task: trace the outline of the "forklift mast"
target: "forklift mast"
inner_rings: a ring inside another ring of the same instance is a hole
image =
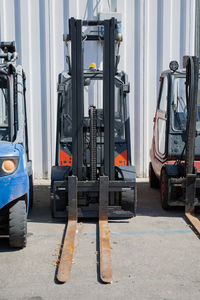
[[[185,206],[186,213],[194,213],[194,206],[196,190],[196,183],[197,173],[194,167],[195,149],[195,141],[197,134],[196,128],[197,110],[198,83],[199,79],[199,58],[195,56],[191,57],[188,57],[186,68],[186,96],[187,112],[186,135],[186,142],[185,146],[186,150],[185,159],[185,165],[186,187],[186,208]]]
[[[114,103],[115,91],[114,87],[115,65],[115,38],[117,21],[113,18],[109,20],[101,21],[84,21],[71,18],[69,21],[69,34],[68,38],[71,40],[71,60],[72,99],[72,155],[73,159],[72,168],[72,174],[78,177],[79,180],[83,179],[83,130],[84,108],[84,92],[83,57],[82,26],[104,25],[103,59],[103,109],[104,131],[104,154],[104,175],[108,176],[110,180],[114,179],[114,123]],[[93,160],[93,161],[96,166],[96,160]],[[92,152],[96,154],[96,151]],[[91,164],[90,168],[92,168]]]
[[[194,165],[195,147],[196,129],[197,107],[198,86],[199,74],[199,58],[195,56],[193,57],[188,57],[188,59],[186,69],[186,96],[187,112],[186,135],[186,148],[185,167],[185,171],[186,175],[189,174],[193,174],[194,172]]]

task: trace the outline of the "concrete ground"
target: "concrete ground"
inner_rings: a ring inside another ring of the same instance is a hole
[[[109,223],[110,231],[110,241],[112,249],[113,283],[109,285],[105,285],[99,282],[98,248],[96,234],[98,229],[97,224],[93,222],[79,223],[76,238],[76,244],[70,280],[64,284],[55,283],[56,260],[58,256],[65,223],[51,218],[49,200],[49,187],[43,183],[35,186],[35,198],[34,207],[29,217],[28,224],[28,243],[26,248],[22,250],[9,249],[7,238],[0,238],[0,300],[13,299],[30,299],[34,300],[51,299],[93,299],[97,300],[118,299],[151,299],[155,300],[190,299],[200,299],[200,241],[183,217],[184,211],[180,209],[166,212],[161,209],[159,198],[159,190],[150,189],[147,182],[138,182],[138,208],[137,217],[130,220],[113,221]]]

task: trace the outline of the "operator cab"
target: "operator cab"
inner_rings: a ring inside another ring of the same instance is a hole
[[[176,133],[178,131],[183,133],[186,129],[187,115],[187,113],[186,92],[185,94],[186,86],[186,76],[185,71],[182,70],[182,74],[180,74],[177,76],[174,75],[173,82],[173,90],[174,92],[171,104],[172,109],[172,113],[173,129]],[[196,128],[197,132],[200,132],[200,81],[198,84],[198,90],[197,107],[197,111]]]
[[[24,71],[22,70],[20,65],[15,68],[15,66],[11,64],[8,66],[2,68],[0,64],[0,142],[13,142],[22,144],[24,148],[26,160],[29,161],[28,140],[27,126],[26,105],[26,79]],[[21,97],[19,97],[17,89],[17,82],[19,81],[21,85]]]
[[[91,110],[95,111],[95,116],[97,120],[96,136],[97,140],[97,162],[98,174],[102,174],[101,169],[104,159],[104,147],[103,102],[103,71],[89,69],[84,71],[84,122],[83,126],[84,138],[83,155],[84,167],[86,165],[84,179],[91,179],[90,172],[90,120]],[[126,166],[130,165],[130,146],[129,135],[130,129],[129,125],[128,100],[127,94],[129,91],[129,85],[127,81],[127,76],[122,72],[115,75],[115,98],[114,121],[115,159],[115,166]],[[62,113],[59,119],[58,117],[58,127],[60,130],[58,133],[57,164],[60,166],[72,166],[72,155],[71,151],[72,147],[72,98],[71,75],[62,72],[60,80],[63,83],[59,85],[58,89],[60,89],[60,95],[58,105],[58,111]],[[65,83],[65,89],[63,92],[62,87]],[[98,91],[101,96],[97,95]]]
[[[184,158],[185,137],[187,118],[186,87],[186,69],[179,69],[175,71],[171,70],[164,71],[161,75],[160,80],[160,88],[156,114],[154,120],[154,138],[152,142],[152,147],[150,151],[150,155],[152,160],[152,164],[158,177],[160,176],[160,171],[164,162],[171,161]],[[198,94],[196,127],[197,135],[200,133],[200,82],[199,84]],[[195,155],[200,157],[200,147],[195,147]],[[196,136],[196,144],[200,143],[200,137]]]

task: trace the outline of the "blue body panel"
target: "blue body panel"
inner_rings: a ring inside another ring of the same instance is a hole
[[[0,158],[6,158],[19,157],[19,163],[18,167],[15,172],[7,176],[0,176],[0,209],[1,209],[10,202],[26,194],[27,196],[27,210],[28,212],[29,196],[29,179],[27,171],[25,166],[24,165],[24,151],[23,146],[19,144],[15,144],[8,142],[0,142]]]

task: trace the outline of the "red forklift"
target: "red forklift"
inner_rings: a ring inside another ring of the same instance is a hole
[[[162,208],[166,210],[174,206],[185,206],[185,215],[200,234],[200,220],[194,215],[196,207],[200,207],[200,108],[199,73],[199,58],[195,56],[188,56],[183,58],[183,65],[184,69],[179,69],[179,65],[176,61],[172,61],[169,65],[170,69],[162,73],[160,79],[160,88],[156,112],[154,120],[153,137],[150,152],[149,177],[150,187],[156,188],[160,187],[160,195]]]

